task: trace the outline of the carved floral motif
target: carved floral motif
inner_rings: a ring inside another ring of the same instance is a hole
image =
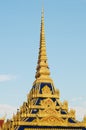
[[[60,118],[53,116],[48,116],[50,117],[46,117],[42,118],[41,122],[46,123],[48,125],[57,125],[58,127],[59,124],[66,123],[66,121]]]
[[[46,85],[42,88],[42,94],[51,94],[51,92],[50,88]]]
[[[55,102],[51,101],[53,100],[49,98],[46,99],[41,101],[41,105],[47,107],[55,108]]]

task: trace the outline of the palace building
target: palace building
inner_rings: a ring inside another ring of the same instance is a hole
[[[67,101],[61,102],[60,99],[60,93],[58,89],[54,86],[54,83],[50,76],[50,71],[47,60],[46,47],[45,35],[44,24],[44,10],[42,9],[41,23],[40,38],[40,44],[39,51],[38,60],[35,77],[35,82],[34,80],[33,85],[29,93],[28,92],[27,101],[22,103],[24,104],[18,109],[16,114],[13,115],[12,119],[7,120],[4,124],[2,130],[86,130],[86,117],[84,117],[82,121],[77,121],[75,115],[75,110],[71,109],[70,111],[68,108],[68,103]]]

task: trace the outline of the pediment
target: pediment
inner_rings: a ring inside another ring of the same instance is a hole
[[[48,109],[42,110],[39,111],[39,115],[46,115],[44,116],[50,115],[48,116],[54,115],[55,117],[55,115],[59,117],[60,114],[59,111],[54,110],[56,109],[49,108]]]
[[[54,109],[55,107],[55,102],[53,102],[51,98],[46,98],[48,99],[42,100],[40,104],[46,108],[50,108],[49,107]]]
[[[47,94],[51,94],[51,92],[50,88],[46,85],[42,88],[42,94],[45,94],[43,95]]]
[[[45,117],[40,120],[39,119],[39,123],[45,124],[49,126],[49,125],[52,126],[50,125],[57,126],[67,123],[66,122],[66,121],[61,118],[54,116],[48,116],[50,117]]]

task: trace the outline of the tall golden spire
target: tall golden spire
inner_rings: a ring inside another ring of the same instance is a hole
[[[36,78],[35,82],[53,82],[51,78],[50,77],[50,73],[47,61],[46,46],[45,37],[44,22],[44,9],[42,8],[41,24],[40,37],[40,46],[39,50],[38,63],[36,71],[37,70],[35,77]]]

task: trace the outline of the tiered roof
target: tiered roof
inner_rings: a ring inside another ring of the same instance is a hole
[[[4,126],[3,130],[19,130],[40,129],[61,129],[59,128],[69,129],[73,128],[74,129],[78,129],[85,128],[86,124],[86,118],[81,122],[77,121],[75,117],[75,110],[68,110],[68,102],[64,100],[63,104],[60,100],[60,94],[59,90],[55,88],[53,81],[50,76],[50,72],[49,67],[47,62],[46,45],[45,39],[44,24],[44,10],[42,9],[41,25],[40,36],[40,45],[39,52],[38,61],[35,78],[36,78],[30,91],[27,97],[27,102],[24,102],[23,104],[17,112],[13,117],[11,120],[7,120],[7,121],[4,125]]]

